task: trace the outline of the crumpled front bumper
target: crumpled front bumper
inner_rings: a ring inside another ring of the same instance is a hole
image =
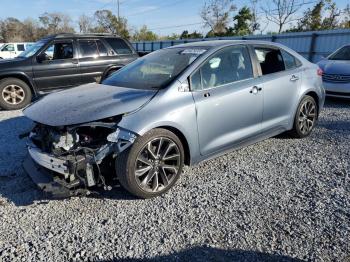
[[[101,146],[93,156],[88,157],[87,155],[78,157],[75,156],[57,157],[51,154],[44,152],[30,141],[27,145],[28,153],[23,163],[23,167],[25,171],[39,188],[52,197],[67,197],[75,195],[84,191],[89,192],[86,186],[88,187],[96,185],[93,176],[93,170],[92,166],[101,164],[104,158],[111,154],[119,154],[134,143],[136,138],[136,134],[126,130],[118,128],[115,132],[110,134],[107,139],[109,142]],[[86,174],[86,180],[82,181],[75,176],[79,170],[84,170]],[[85,189],[80,186],[85,185]],[[75,179],[71,180],[73,176]]]

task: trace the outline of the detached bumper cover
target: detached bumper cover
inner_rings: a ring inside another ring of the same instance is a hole
[[[39,165],[33,160],[29,154],[28,154],[25,159],[22,165],[25,171],[31,178],[36,185],[49,196],[55,198],[66,198],[72,196],[72,192],[67,188],[56,182],[55,183],[54,177],[49,171]]]

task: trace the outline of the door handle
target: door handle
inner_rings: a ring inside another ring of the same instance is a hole
[[[78,60],[74,60],[76,59],[72,60],[72,64],[78,64]]]
[[[262,91],[262,88],[257,86],[254,86],[250,91],[250,93],[255,94],[256,94],[261,91]]]
[[[293,74],[290,80],[291,81],[295,81],[299,80],[299,77],[298,77],[294,75]]]
[[[204,97],[207,97],[205,98],[210,97],[210,93],[208,92],[204,94]]]

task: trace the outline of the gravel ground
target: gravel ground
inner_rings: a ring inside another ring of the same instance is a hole
[[[321,261],[350,261],[350,187],[349,179],[350,167],[349,150],[350,128],[350,101],[332,100],[327,102],[318,126],[309,138],[297,140],[282,136],[270,139],[185,170],[184,174],[178,184],[165,196],[149,200],[135,199],[120,188],[98,197],[87,197],[58,200],[46,199],[19,167],[25,153],[24,141],[19,141],[16,136],[32,124],[17,112],[0,112],[0,261],[76,261],[86,260],[103,261],[125,260],[194,261],[212,260],[217,261],[298,261],[302,260]]]

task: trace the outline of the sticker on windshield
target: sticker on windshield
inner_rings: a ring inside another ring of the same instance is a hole
[[[182,53],[179,54],[189,54],[196,55],[200,55],[206,52],[208,50],[202,49],[186,49],[180,52]]]

